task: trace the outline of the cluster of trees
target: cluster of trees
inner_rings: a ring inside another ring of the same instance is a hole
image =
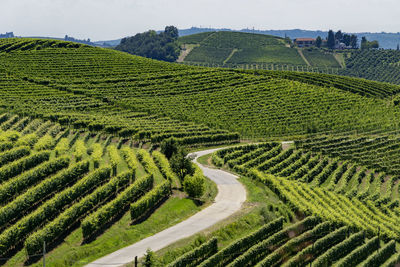
[[[369,41],[365,38],[367,37],[362,37],[361,44],[361,49],[368,49],[375,48],[375,49],[379,48],[379,42],[375,40],[376,41]]]
[[[167,26],[164,31],[158,34],[152,30],[142,33],[136,34],[135,36],[123,38],[120,44],[115,49],[122,51],[132,54],[149,58],[171,62],[174,62],[179,56],[180,52],[180,48],[177,42],[178,37],[179,37],[177,28],[173,26]]]
[[[350,47],[354,49],[358,48],[358,39],[356,35],[352,34],[353,35],[342,33],[341,30],[340,30],[336,33],[331,30],[329,30],[327,39],[326,40],[326,46],[330,49],[334,49],[339,47],[340,43],[341,43],[348,47]],[[317,47],[321,47],[323,45],[323,41],[321,37],[319,35],[316,40],[316,45]]]
[[[193,198],[198,198],[202,196],[205,190],[205,179],[201,172],[190,160],[186,155],[187,154],[183,147],[179,147],[176,138],[169,138],[164,140],[161,144],[161,151],[166,157],[169,160],[172,171],[173,170],[180,180],[186,193]]]

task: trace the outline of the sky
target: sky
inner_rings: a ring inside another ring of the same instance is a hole
[[[63,37],[67,34],[76,38],[91,38],[92,41],[116,39],[152,29],[161,31],[167,25],[173,25],[181,29],[196,27],[229,28],[233,29],[254,28],[260,30],[275,30],[294,29],[317,30],[341,30],[345,32],[400,32],[400,0],[394,0],[237,0],[0,0],[0,33],[12,31],[18,36],[40,36]]]

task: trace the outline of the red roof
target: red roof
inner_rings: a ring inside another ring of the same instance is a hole
[[[295,41],[316,41],[316,39],[312,38],[296,38]]]

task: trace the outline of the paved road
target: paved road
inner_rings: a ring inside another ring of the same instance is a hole
[[[86,265],[91,267],[98,266],[120,266],[133,261],[136,256],[140,257],[144,255],[147,249],[150,248],[154,251],[159,250],[179,240],[193,235],[207,228],[228,217],[240,209],[243,203],[246,199],[246,192],[244,186],[237,181],[237,176],[220,170],[207,168],[197,163],[197,158],[213,152],[219,149],[212,149],[194,153],[195,161],[203,171],[205,175],[217,184],[218,189],[218,193],[213,204],[184,221],[176,225],[127,247],[121,249],[115,252]]]

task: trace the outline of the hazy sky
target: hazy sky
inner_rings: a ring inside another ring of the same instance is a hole
[[[365,31],[376,32],[400,32],[400,0],[248,0],[0,0],[0,33],[12,31],[19,36],[45,36],[62,37],[66,34],[79,38],[90,38],[94,40],[106,40],[115,39],[151,29],[157,30],[162,29],[167,25],[174,25],[181,29],[196,26],[219,28],[223,27],[235,29],[252,28],[263,30],[274,29],[292,29],[296,28],[314,30],[341,29],[346,32],[361,32]]]

